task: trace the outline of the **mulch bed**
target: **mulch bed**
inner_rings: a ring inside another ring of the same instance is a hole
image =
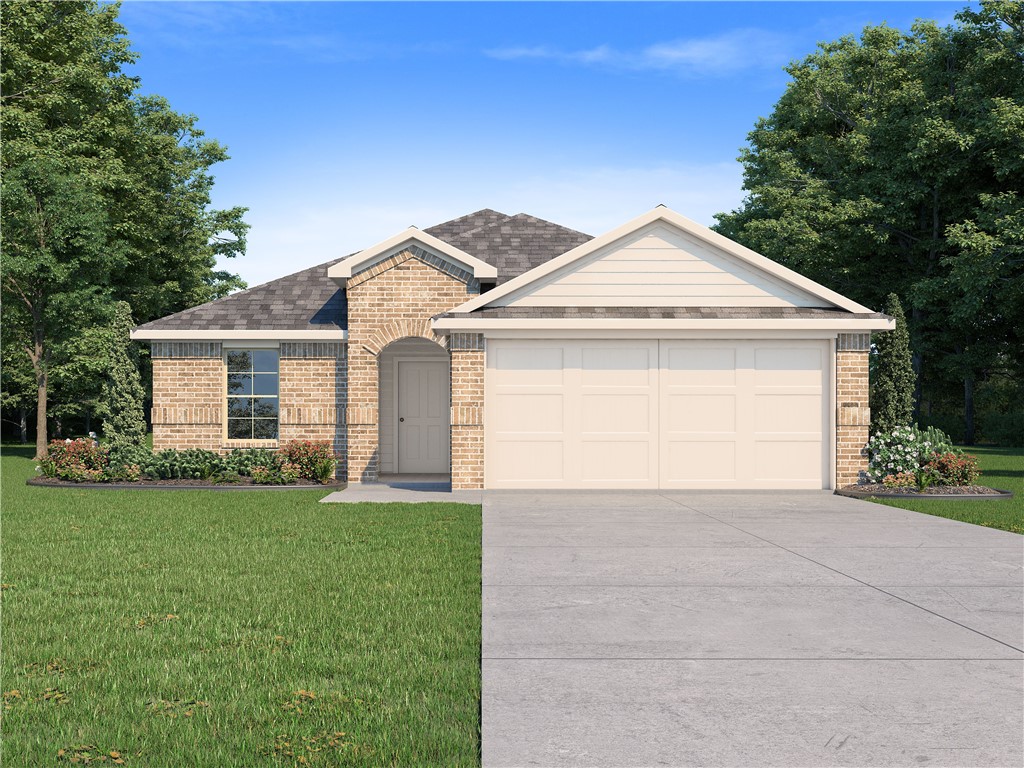
[[[334,482],[326,484],[315,483],[307,480],[300,480],[290,485],[261,485],[253,483],[251,478],[243,477],[239,482],[214,484],[206,480],[194,479],[141,480],[133,482],[75,483],[52,478],[36,477],[27,480],[27,485],[47,487],[105,489],[164,490],[253,490],[304,490],[323,489],[329,491],[337,491],[347,486],[345,482]]]
[[[932,486],[922,491],[909,488],[889,488],[880,483],[849,485],[836,491],[836,494],[858,498],[877,497],[905,498],[954,499],[993,499],[1013,498],[1011,492],[978,485],[962,486]]]

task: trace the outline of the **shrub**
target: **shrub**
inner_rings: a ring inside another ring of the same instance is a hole
[[[145,475],[153,479],[209,479],[226,468],[224,459],[215,452],[202,449],[189,449],[181,451],[168,449],[155,454],[144,470]]]
[[[331,444],[327,441],[315,441],[304,440],[289,442],[278,451],[283,463],[295,465],[301,478],[324,483],[330,482],[334,477],[337,464],[337,458],[332,449]]]
[[[144,447],[127,444],[121,444],[110,447],[108,474],[111,480],[120,481],[137,481],[145,474],[147,469],[154,460],[154,455],[150,450]]]
[[[269,470],[276,471],[281,465],[282,461],[275,451],[260,449],[236,449],[224,457],[225,469],[229,472],[234,472],[242,476],[253,476],[253,470],[258,467]]]
[[[43,476],[74,482],[100,482],[107,479],[106,475],[109,464],[109,452],[107,448],[99,445],[96,441],[89,438],[81,438],[74,440],[54,440],[49,444],[47,456],[39,463]]]
[[[935,449],[935,440],[948,447],[950,439],[938,430],[923,431],[913,426],[900,426],[888,432],[878,433],[873,436],[867,445],[869,457],[868,478],[874,482],[878,482],[888,475],[896,475],[907,472],[915,473],[929,461]]]
[[[896,489],[908,489],[917,486],[917,479],[914,473],[910,472],[900,472],[898,473],[886,475],[882,480],[882,484],[887,488]]]
[[[927,464],[926,468],[934,472],[938,478],[936,482],[940,485],[972,485],[977,481],[981,474],[976,457],[966,454],[960,454],[950,451],[935,454]]]
[[[888,432],[901,425],[909,422],[913,412],[913,395],[917,377],[913,369],[909,334],[903,308],[897,295],[890,292],[885,305],[885,312],[895,319],[895,330],[874,334],[873,341],[877,356],[873,380],[870,391],[870,404],[873,430],[877,432]]]

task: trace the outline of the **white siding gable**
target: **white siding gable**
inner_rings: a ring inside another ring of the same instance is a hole
[[[655,222],[612,243],[584,258],[573,262],[541,279],[496,300],[491,306],[557,306],[776,307],[824,307],[832,304],[664,222]]]

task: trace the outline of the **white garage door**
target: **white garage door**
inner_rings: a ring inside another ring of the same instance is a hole
[[[485,481],[492,488],[828,488],[828,343],[823,341],[725,341],[717,340],[583,341],[490,340],[487,345]]]

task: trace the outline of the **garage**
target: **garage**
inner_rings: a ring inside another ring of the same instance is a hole
[[[830,487],[831,344],[828,339],[493,339],[488,341],[485,381],[485,485],[490,488],[751,489]]]

